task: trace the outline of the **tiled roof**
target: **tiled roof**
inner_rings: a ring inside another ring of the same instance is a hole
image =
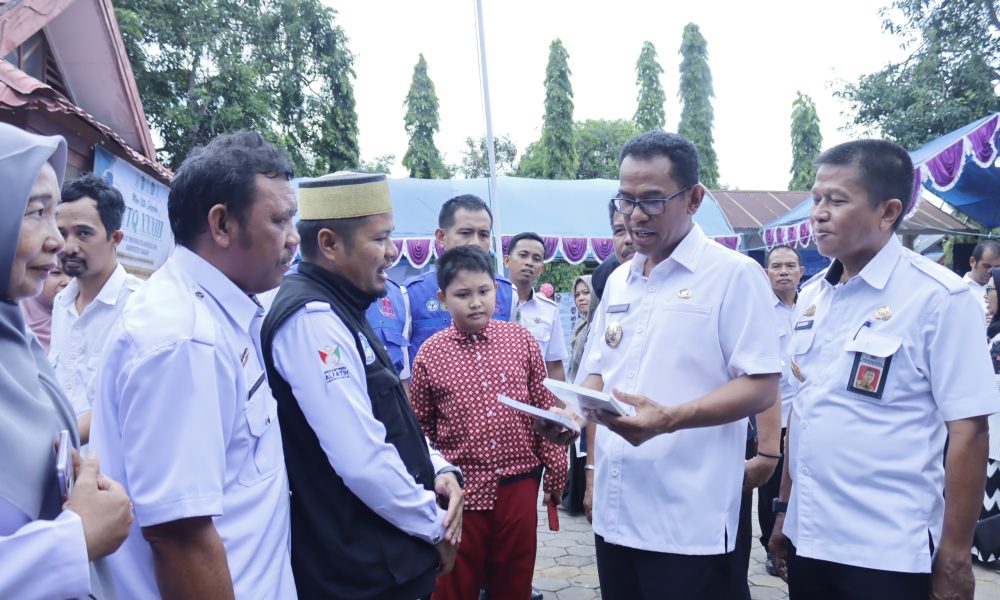
[[[718,202],[733,229],[745,232],[749,230],[756,231],[785,214],[809,197],[809,192],[797,191],[752,191],[712,190],[711,194]],[[956,231],[971,231],[975,230],[929,202],[921,202],[918,206],[915,214],[902,225],[903,232],[933,230]]]
[[[9,111],[36,110],[51,113],[61,113],[75,117],[97,130],[105,138],[120,148],[125,158],[134,164],[145,167],[165,183],[169,182],[173,175],[171,171],[159,163],[151,160],[128,145],[121,136],[44,83],[25,73],[5,60],[0,59],[0,111]]]

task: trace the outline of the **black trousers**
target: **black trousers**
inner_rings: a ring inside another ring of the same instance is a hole
[[[609,544],[600,535],[595,535],[596,555],[602,598],[606,600],[718,600],[725,597],[731,573],[731,562],[728,554],[698,556],[653,552]]]
[[[907,600],[928,598],[930,589],[930,573],[904,573],[865,568],[797,556],[792,552],[789,562],[789,600]]]
[[[783,463],[783,457],[778,462],[774,473],[768,481],[758,489],[758,497],[757,510],[758,520],[761,530],[761,536],[759,540],[766,552],[768,543],[772,533],[775,521],[775,515],[772,510],[772,499],[779,497]],[[783,456],[786,430],[783,426],[781,431],[780,446],[781,452]]]
[[[749,564],[752,547],[752,508],[753,502],[751,492],[741,497],[738,527],[734,551],[729,554],[731,572],[729,590],[725,597],[728,600],[751,600],[748,579]],[[746,456],[747,461],[756,455],[756,440],[747,441]]]

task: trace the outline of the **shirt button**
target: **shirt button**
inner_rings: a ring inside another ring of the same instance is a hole
[[[497,475],[501,474],[502,473],[502,469],[498,468],[495,471]]]
[[[808,423],[806,422],[802,422],[801,425],[801,429],[804,430],[808,429]]]
[[[496,440],[492,440],[491,443],[492,447],[496,448],[497,444]]]
[[[648,288],[648,292],[653,293],[656,291],[656,287],[654,286],[649,286]]]
[[[833,336],[831,335],[827,335],[825,339],[828,342],[832,342],[833,340]]]
[[[630,379],[635,377],[635,371],[629,371],[628,374],[628,376]]]
[[[488,418],[489,417],[492,417],[494,414],[495,413],[491,410],[490,409],[487,413]]]
[[[811,473],[809,469],[805,467],[801,467],[800,469],[800,473],[804,476],[809,477]]]
[[[483,387],[488,387],[489,385],[488,381],[483,381]]]
[[[617,469],[612,469],[611,474],[613,477],[617,477],[619,474],[619,470]]]

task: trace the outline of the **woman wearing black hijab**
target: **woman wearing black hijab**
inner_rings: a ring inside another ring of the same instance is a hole
[[[113,586],[101,559],[116,550],[127,536],[131,519],[130,502],[121,485],[100,475],[96,457],[80,460],[72,493],[65,500],[56,473],[56,456],[53,446],[61,430],[67,430],[74,448],[79,445],[74,412],[56,382],[39,343],[26,326],[17,301],[38,294],[64,243],[55,225],[55,215],[66,158],[66,145],[62,137],[43,137],[0,123],[0,458],[0,598],[70,598],[75,597],[114,598]]]

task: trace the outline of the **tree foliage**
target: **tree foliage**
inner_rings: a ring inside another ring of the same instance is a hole
[[[573,284],[577,277],[582,276],[585,272],[585,264],[581,263],[576,265],[571,264],[566,261],[561,259],[556,259],[546,265],[536,284],[536,289],[545,283],[550,283],[557,292],[564,293],[570,292]]]
[[[657,54],[654,46],[651,42],[645,41],[636,64],[636,83],[639,87],[637,108],[633,121],[639,132],[644,132],[663,129],[665,125],[665,119],[664,106],[666,98],[660,79],[660,75],[663,71],[657,59]]]
[[[1000,100],[995,92],[1000,82],[1000,24],[997,0],[896,0],[891,8],[882,12],[884,31],[902,38],[909,55],[903,62],[888,65],[877,72],[862,76],[857,82],[845,84],[838,95],[849,102],[853,115],[852,126],[866,134],[883,136],[911,149],[1000,109]]]
[[[682,104],[682,109],[678,132],[692,141],[698,149],[699,157],[701,183],[710,188],[718,187],[719,173],[713,135],[714,110],[711,101],[714,96],[711,72],[708,63],[707,43],[696,24],[690,23],[684,27],[680,51],[681,55],[679,97]]]
[[[546,99],[540,145],[537,149],[542,150],[542,177],[549,179],[575,179],[578,163],[578,159],[573,137],[573,94],[568,63],[568,54],[560,40],[556,39],[551,43],[545,78]]]
[[[352,85],[354,56],[347,47],[347,36],[334,21],[335,12],[318,0],[188,0],[181,2],[162,0],[115,0],[115,12],[147,116],[163,146],[158,151],[160,160],[175,169],[195,145],[203,144],[219,134],[244,128],[257,130],[267,138],[286,147],[298,174],[313,175],[355,166],[358,161],[357,119]]]
[[[410,137],[407,151],[401,163],[409,170],[409,177],[426,179],[448,177],[448,171],[434,142],[433,136],[439,129],[439,104],[434,85],[427,72],[427,62],[421,53],[414,69],[411,85],[404,103],[407,110],[405,117],[405,130]]]
[[[797,97],[793,104],[791,127],[792,154],[791,179],[789,185],[789,190],[810,190],[815,178],[815,168],[812,163],[822,150],[822,136],[816,106],[809,96],[798,92]]]
[[[593,178],[618,179],[618,161],[621,150],[627,141],[641,132],[631,120],[589,120],[574,123],[576,145],[579,161],[577,179],[589,179]]]
[[[489,169],[486,138],[482,137],[477,141],[472,138],[466,138],[466,148],[463,154],[462,163],[458,168],[459,172],[467,178],[489,177]],[[516,146],[507,135],[494,136],[495,169],[497,175],[514,175],[518,170]]]
[[[371,161],[361,160],[358,165],[358,170],[369,173],[375,173],[390,174],[393,165],[395,161],[395,155],[383,155],[376,157]]]

